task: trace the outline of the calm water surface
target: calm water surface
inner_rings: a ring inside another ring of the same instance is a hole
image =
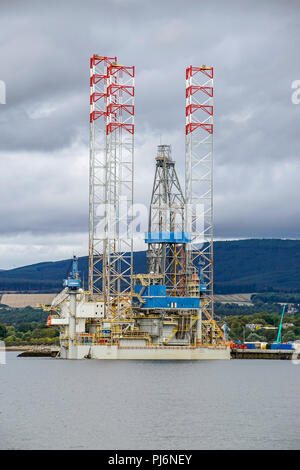
[[[222,361],[101,361],[94,360],[70,361],[47,358],[18,358],[17,353],[8,352],[6,365],[0,365],[0,449],[256,449],[300,449],[300,423],[299,418],[300,366],[293,365],[290,361],[238,360]]]

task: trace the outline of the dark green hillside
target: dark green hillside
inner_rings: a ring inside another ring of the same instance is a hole
[[[214,246],[214,261],[215,293],[221,293],[277,291],[300,292],[300,241],[296,240],[289,240],[263,239],[261,240],[253,239],[251,240],[246,240],[222,242],[216,242]]]

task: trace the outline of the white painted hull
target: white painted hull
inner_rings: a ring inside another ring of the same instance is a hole
[[[155,347],[146,347],[142,348],[136,347],[125,347],[97,345],[77,345],[72,347],[72,351],[63,347],[61,349],[61,358],[68,359],[83,359],[87,357],[94,359],[130,360],[230,360],[230,346],[216,347],[211,346],[207,347],[188,348],[180,347],[167,347],[163,348]]]

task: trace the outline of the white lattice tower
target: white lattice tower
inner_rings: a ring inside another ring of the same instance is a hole
[[[205,66],[198,67],[190,66],[186,71],[186,169],[185,196],[187,211],[187,226],[186,230],[191,232],[191,242],[188,246],[187,265],[187,273],[192,275],[193,271],[198,270],[201,263],[203,279],[207,287],[203,309],[208,317],[213,317],[213,68]]]
[[[94,54],[90,60],[90,152],[89,175],[89,291],[93,293],[102,293],[103,280],[107,272],[103,269],[103,259],[106,255],[107,233],[107,220],[105,209],[107,202],[107,168],[106,133],[107,125],[106,121],[107,105],[107,67],[111,64],[117,61],[117,57],[105,57]]]
[[[127,67],[122,65],[112,64],[108,68],[107,95],[107,176],[108,210],[107,263],[107,272],[105,290],[105,296],[108,308],[108,314],[119,316],[125,314],[129,304],[126,300],[132,295],[133,255],[133,242],[131,218],[131,213],[133,202],[133,176],[134,154],[134,67]]]

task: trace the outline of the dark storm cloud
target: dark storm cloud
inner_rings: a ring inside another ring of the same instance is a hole
[[[212,64],[215,68],[215,211],[216,236],[299,236],[300,229],[298,204],[299,190],[296,176],[300,169],[299,159],[300,147],[299,130],[300,106],[291,103],[292,81],[300,79],[299,50],[299,2],[269,1],[256,2],[214,1],[205,4],[194,0],[180,1],[107,0],[81,2],[2,1],[0,25],[0,79],[7,83],[7,105],[0,105],[0,137],[2,196],[1,216],[5,233],[72,231],[85,232],[87,227],[87,194],[89,87],[89,56],[95,52],[108,55],[117,55],[121,64],[136,65],[136,198],[145,203],[151,190],[151,180],[144,175],[144,167],[153,172],[153,156],[160,139],[173,145],[173,152],[182,181],[184,169],[185,67],[191,64]],[[39,195],[37,199],[32,188],[38,188]],[[74,170],[73,164],[81,167],[81,171]]]

